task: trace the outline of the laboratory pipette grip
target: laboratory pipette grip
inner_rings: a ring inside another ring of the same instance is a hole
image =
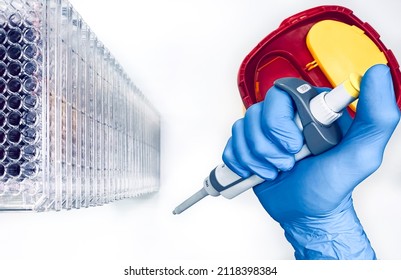
[[[308,83],[298,78],[283,78],[275,81],[274,86],[288,93],[293,100],[296,107],[296,116],[294,119],[300,129],[302,130],[305,142],[301,150],[295,156],[295,160],[298,161],[310,155],[318,155],[330,149],[336,145],[341,141],[342,137],[341,131],[336,121],[342,114],[342,111],[359,96],[359,87],[362,76],[355,74],[351,74],[347,80],[329,92],[318,93],[315,88]],[[229,199],[233,198],[245,191],[263,182],[264,179],[256,175],[245,178],[240,177],[223,163],[211,171],[209,176],[205,179],[203,188],[174,209],[173,214],[179,214],[194,204],[208,195],[215,196],[221,195]]]

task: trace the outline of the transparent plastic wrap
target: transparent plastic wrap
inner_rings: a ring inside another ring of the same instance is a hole
[[[118,63],[67,1],[57,0],[0,0],[0,210],[34,210],[38,211],[67,209],[94,206],[159,190],[160,166],[160,115],[132,82]]]

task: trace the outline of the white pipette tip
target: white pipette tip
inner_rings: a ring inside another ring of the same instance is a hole
[[[184,211],[202,199],[208,195],[208,194],[204,188],[203,188],[197,192],[175,208],[172,213],[175,215],[182,213]]]

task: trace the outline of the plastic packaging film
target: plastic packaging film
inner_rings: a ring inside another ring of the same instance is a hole
[[[160,176],[160,115],[133,83],[118,63],[67,1],[57,0],[0,0],[0,210],[34,210],[38,211],[67,209],[94,206],[159,190]]]

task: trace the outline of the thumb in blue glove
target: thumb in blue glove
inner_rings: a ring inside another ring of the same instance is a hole
[[[367,71],[362,80],[357,112],[354,121],[346,114],[340,119],[340,125],[345,134],[343,140],[334,148],[320,155],[307,158],[296,164],[293,155],[302,147],[303,139],[301,132],[297,129],[293,120],[294,108],[290,98],[286,93],[273,87],[267,94],[264,102],[252,106],[244,118],[233,125],[233,135],[226,147],[223,157],[224,162],[233,170],[243,177],[255,173],[268,180],[253,189],[266,211],[283,227],[287,239],[295,249],[295,258],[300,259],[376,259],[375,253],[355,213],[352,201],[352,192],[355,187],[377,169],[381,165],[384,149],[400,118],[400,112],[396,104],[390,71],[386,65],[376,65]],[[287,172],[277,172],[278,169]]]

